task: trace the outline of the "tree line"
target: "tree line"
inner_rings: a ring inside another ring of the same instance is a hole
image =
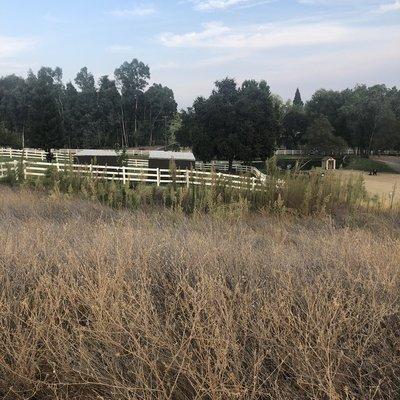
[[[114,79],[104,75],[96,82],[92,73],[85,67],[80,70],[73,82],[69,82],[65,85],[62,80],[62,71],[60,67],[54,68],[42,67],[36,74],[29,71],[26,79],[13,75],[0,78],[0,145],[8,145],[47,148],[108,148],[159,144],[167,141],[168,129],[175,116],[177,109],[173,91],[169,88],[159,84],[149,86],[150,70],[148,66],[135,59],[130,62],[126,62],[114,71]]]
[[[297,88],[293,101],[283,102],[279,96],[273,95],[265,81],[258,82],[251,80],[245,81],[241,86],[237,86],[234,80],[228,78],[215,83],[215,88],[209,98],[198,97],[192,107],[182,113],[182,125],[177,134],[178,141],[187,146],[191,146],[201,159],[220,158],[232,161],[236,159],[247,160],[263,159],[272,154],[275,147],[284,147],[290,149],[304,149],[308,154],[321,155],[339,155],[348,148],[353,148],[359,155],[369,155],[373,151],[391,150],[400,151],[400,92],[396,87],[388,88],[384,85],[377,85],[370,87],[359,85],[352,89],[337,91],[323,89],[316,91],[305,105]]]
[[[163,145],[167,148],[192,147],[197,158],[207,161],[216,158],[232,161],[238,159],[248,161],[266,158],[272,154],[275,148],[283,146],[291,149],[303,148],[312,154],[337,154],[349,146],[364,155],[381,150],[400,150],[400,91],[395,87],[358,85],[351,89],[336,91],[323,89],[316,91],[308,102],[303,102],[298,88],[292,101],[285,102],[278,96],[273,94],[265,81],[246,80],[240,85],[228,78],[216,82],[214,90],[208,98],[198,97],[189,109],[178,112],[172,89],[159,84],[150,85],[150,67],[135,59],[115,69],[113,78],[104,75],[97,81],[85,66],[80,70],[73,82],[63,83],[61,69],[44,67],[35,74],[30,70],[26,78],[12,75],[0,78],[0,145],[51,148],[106,148]]]
[[[289,148],[297,148],[303,146],[311,150],[322,151],[337,150],[345,146],[355,149],[360,154],[369,155],[371,151],[390,150],[400,151],[400,91],[395,87],[389,88],[384,85],[376,85],[369,87],[365,85],[358,85],[354,88],[338,91],[321,89],[315,92],[309,101],[304,105],[298,92],[293,102],[284,105],[282,123],[283,130],[282,143]]]

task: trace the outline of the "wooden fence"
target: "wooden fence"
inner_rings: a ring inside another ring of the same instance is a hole
[[[23,160],[19,162],[15,160],[11,162],[0,163],[0,178],[4,178],[8,173],[14,173],[17,180],[20,175],[25,178],[34,177],[43,177],[51,166],[59,172],[66,172],[68,171],[82,175],[87,175],[97,179],[120,181],[125,184],[131,182],[138,182],[154,184],[158,186],[172,183],[189,187],[191,185],[204,185],[208,186],[219,185],[225,185],[233,188],[242,189],[253,189],[265,186],[265,181],[255,176],[245,176],[226,174],[218,172],[212,172],[192,170],[176,170],[142,167],[123,167],[92,165],[83,165],[68,163],[48,163],[39,161]]]

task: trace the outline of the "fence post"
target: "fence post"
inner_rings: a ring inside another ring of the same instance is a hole
[[[12,158],[12,150],[10,147],[9,152],[9,157]]]
[[[186,183],[188,189],[190,185],[190,178],[189,171],[187,168],[186,173]]]
[[[252,177],[252,189],[254,192],[255,186],[255,177]]]
[[[57,171],[60,172],[60,166],[58,161],[57,159],[56,168],[57,166]]]
[[[126,182],[126,179],[125,166],[122,166],[123,179],[123,183],[125,186]]]
[[[157,186],[160,186],[161,182],[161,177],[160,170],[161,169],[157,168]]]
[[[27,178],[27,167],[26,165],[27,161],[25,160],[23,160],[22,163],[23,172],[24,180],[28,179]]]
[[[14,160],[13,165],[14,163],[14,168],[15,180],[18,181],[18,164],[16,160]]]

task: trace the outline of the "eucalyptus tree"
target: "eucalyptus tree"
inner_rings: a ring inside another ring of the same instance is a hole
[[[149,66],[135,59],[130,62],[124,62],[120,67],[115,70],[114,74],[122,96],[121,99],[121,113],[123,117],[123,125],[128,132],[125,132],[125,136],[126,144],[129,144],[129,131],[132,131],[133,144],[137,144],[138,140],[138,113],[140,105],[139,103],[143,101],[143,95],[144,89],[148,86],[148,82],[150,78],[150,71]]]
[[[168,131],[168,125],[173,118],[177,110],[177,104],[175,101],[173,92],[170,88],[162,86],[161,84],[153,84],[144,94],[146,114],[145,117],[145,126],[148,133],[147,142],[150,146],[156,143],[160,144],[166,142],[166,138]]]

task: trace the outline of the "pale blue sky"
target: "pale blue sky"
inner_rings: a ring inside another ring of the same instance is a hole
[[[98,77],[105,74],[112,75],[115,68],[124,61],[136,58],[150,65],[153,81],[172,87],[180,107],[190,106],[197,95],[209,95],[215,80],[228,76],[236,78],[239,83],[245,78],[266,79],[273,91],[285,99],[293,97],[295,89],[299,87],[305,99],[320,87],[340,89],[360,83],[383,83],[400,86],[400,0],[153,0],[133,1],[117,0],[21,1],[0,0],[0,75],[16,73],[24,76],[29,68],[36,70],[43,65],[63,67],[65,81],[72,80],[82,66],[86,66]]]

